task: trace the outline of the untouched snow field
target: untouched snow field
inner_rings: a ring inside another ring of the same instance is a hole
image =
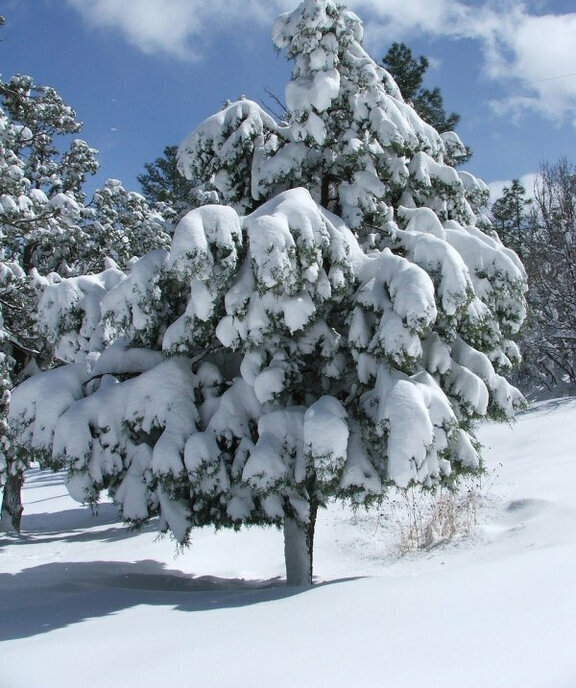
[[[283,586],[282,534],[274,530],[249,529],[240,533],[197,531],[191,548],[178,556],[170,539],[158,539],[152,526],[133,536],[118,519],[112,505],[103,503],[96,517],[69,499],[58,475],[32,469],[26,484],[22,537],[0,536],[0,688],[140,688],[190,686],[201,688],[348,688],[389,686],[393,688],[576,688],[576,398],[542,403],[520,417],[514,427],[486,424],[481,433],[488,473],[481,488],[473,533],[433,548],[398,556],[398,522],[403,520],[401,506],[356,515],[335,505],[319,514],[315,566],[317,585],[311,589],[288,589]]]

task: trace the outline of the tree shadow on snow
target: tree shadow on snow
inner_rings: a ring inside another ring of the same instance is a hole
[[[27,545],[33,542],[40,542],[44,544],[55,542],[64,542],[68,543],[97,541],[104,542],[114,542],[125,539],[134,535],[135,531],[129,524],[124,523],[115,506],[111,503],[101,503],[95,513],[85,506],[54,512],[31,514],[24,513],[22,520],[22,532],[17,535],[4,536],[0,535],[0,549],[10,543],[10,546]],[[157,532],[156,520],[152,520],[136,532]]]
[[[64,485],[66,473],[62,471],[52,471],[45,469],[41,469],[37,467],[33,467],[26,470],[25,479],[25,483],[26,487],[31,487],[57,485],[62,486],[64,494],[68,494]]]
[[[112,502],[104,501],[92,508],[88,506],[80,506],[41,513],[29,513],[28,509],[32,505],[47,503],[60,499],[68,494],[63,484],[62,474],[33,468],[26,472],[25,488],[58,485],[62,487],[62,493],[34,500],[25,499],[25,509],[22,519],[20,534],[9,534],[0,532],[0,551],[7,546],[11,547],[38,541],[43,543],[60,542],[88,542],[92,541],[113,542],[132,536],[135,530],[123,521],[116,506]],[[139,531],[157,530],[153,520]]]
[[[24,513],[22,521],[22,529],[23,533],[38,534],[67,533],[89,528],[95,528],[100,526],[113,524],[122,525],[122,519],[115,504],[107,502],[98,505],[93,512],[89,506],[81,506],[65,509],[59,511],[31,514]]]
[[[533,413],[548,414],[553,412],[563,407],[570,407],[576,405],[576,396],[568,396],[566,397],[558,397],[550,399],[538,400],[534,400],[525,411],[522,412],[522,415],[528,415]]]
[[[208,576],[197,577],[175,570],[166,569],[162,563],[151,560],[145,560],[138,562],[63,562],[36,566],[15,574],[0,574],[0,641],[26,638],[58,629],[93,618],[101,618],[138,605],[169,606],[180,612],[196,612],[239,607],[278,600],[307,592],[315,588],[287,588],[281,578],[261,580],[227,579]],[[318,584],[316,587],[353,580],[348,578]]]

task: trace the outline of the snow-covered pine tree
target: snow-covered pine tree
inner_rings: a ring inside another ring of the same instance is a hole
[[[102,290],[72,329],[65,315],[81,284],[64,280],[47,292],[46,327],[53,341],[73,341],[70,363],[22,384],[13,396],[11,415],[22,445],[52,454],[55,463],[68,468],[70,492],[81,500],[93,500],[107,487],[127,519],[137,523],[159,514],[161,527],[185,542],[191,527],[205,525],[284,524],[288,584],[310,584],[316,511],[332,498],[348,498],[359,504],[381,498],[387,486],[451,482],[459,473],[481,469],[473,423],[481,417],[510,418],[522,397],[502,376],[519,356],[511,338],[524,318],[524,271],[515,255],[482,229],[476,213],[487,188],[482,182],[445,164],[447,149],[461,144],[453,137],[446,142],[404,102],[392,78],[362,48],[362,25],[356,15],[331,0],[306,0],[275,23],[274,41],[296,64],[287,90],[288,122],[278,125],[250,100],[233,103],[198,128],[180,147],[180,169],[219,193],[223,205],[204,206],[190,212],[179,222],[169,252],[156,251],[135,262],[116,285]],[[93,277],[83,284],[85,293],[101,278]],[[47,389],[59,389],[58,395],[47,403]]]
[[[61,145],[62,139],[79,132],[82,126],[72,108],[64,102],[53,88],[36,84],[30,76],[16,75],[6,82],[0,81],[0,288],[0,390],[3,399],[0,409],[2,440],[0,463],[0,487],[4,486],[2,517],[3,528],[18,530],[21,512],[20,489],[28,455],[11,447],[9,436],[5,429],[11,387],[50,360],[50,353],[36,327],[35,316],[39,294],[48,283],[60,281],[59,272],[65,276],[101,270],[106,256],[124,265],[138,252],[169,244],[165,222],[158,212],[152,210],[140,194],[126,192],[118,181],[110,180],[97,192],[89,205],[85,205],[84,183],[87,176],[97,171],[96,151],[78,138]],[[76,322],[70,312],[68,322]]]
[[[126,190],[120,181],[115,179],[108,179],[100,188],[96,190],[90,203],[83,211],[83,228],[89,238],[85,250],[77,254],[75,274],[90,272],[97,272],[103,268],[103,257],[114,260],[117,264],[124,267],[136,256],[140,256],[157,248],[167,248],[170,244],[170,234],[174,229],[157,208],[150,205],[141,193]]]
[[[180,146],[178,152],[178,167],[184,178],[202,183],[205,193],[212,194],[214,199],[231,206],[243,214],[252,210],[258,205],[258,199],[254,198],[252,172],[257,168],[254,161],[277,149],[277,125],[274,119],[257,104],[245,98],[233,103],[227,102],[221,110],[203,122]]]
[[[3,380],[2,425],[5,430],[5,415],[8,411],[10,388],[21,379],[33,360],[40,355],[41,345],[33,330],[38,266],[48,271],[65,268],[74,246],[81,242],[79,225],[80,189],[86,175],[96,172],[95,151],[80,140],[74,140],[63,155],[59,154],[55,142],[58,137],[76,134],[81,127],[72,108],[65,104],[53,89],[35,84],[31,77],[16,75],[7,82],[0,81],[0,224],[1,232],[0,293],[2,313],[2,333],[0,339],[2,355]],[[2,505],[2,528],[18,530],[22,508],[20,502],[20,488],[25,460],[11,445],[8,432],[3,432],[0,468],[0,486],[4,485]]]

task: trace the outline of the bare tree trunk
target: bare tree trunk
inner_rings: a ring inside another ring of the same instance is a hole
[[[286,570],[286,581],[288,586],[311,586],[313,575],[313,552],[315,528],[318,506],[315,500],[310,505],[310,510],[308,523],[302,523],[294,519],[286,517],[284,521],[284,547]]]
[[[9,475],[4,486],[0,523],[0,529],[6,532],[14,532],[19,533],[20,531],[23,508],[21,497],[21,489],[24,482],[24,476],[22,472],[15,475]]]

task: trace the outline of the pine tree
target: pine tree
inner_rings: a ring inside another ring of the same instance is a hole
[[[405,100],[409,102],[424,121],[433,126],[439,133],[444,134],[455,130],[460,120],[460,115],[454,112],[447,114],[444,106],[443,97],[438,86],[431,89],[423,88],[424,76],[429,67],[429,61],[425,56],[414,57],[412,51],[406,44],[394,42],[382,60],[382,64],[395,80]],[[468,147],[463,150],[458,147],[457,155],[451,160],[452,164],[462,164],[471,158],[471,152]]]
[[[526,190],[518,179],[513,179],[511,185],[503,188],[502,196],[496,200],[492,206],[491,213],[494,226],[503,242],[524,258],[523,244],[529,240],[527,234],[532,201],[526,197]]]
[[[261,156],[266,149],[277,150],[277,125],[273,118],[262,110],[260,106],[247,99],[243,98],[235,103],[227,101],[221,110],[201,124],[180,146],[178,154],[178,167],[181,174],[188,180],[198,180],[200,187],[206,195],[206,202],[217,201],[230,205],[241,213],[249,212],[257,207],[258,199],[253,197],[252,188],[252,161],[255,156]]]
[[[454,130],[460,121],[460,115],[454,112],[447,114],[444,108],[443,99],[439,88],[435,87],[431,90],[422,88],[425,74],[429,67],[429,61],[425,56],[414,57],[411,50],[406,44],[394,42],[382,59],[382,63],[386,70],[392,75],[398,86],[404,99],[410,102],[416,111],[426,122],[430,124],[440,133]]]
[[[126,190],[119,180],[108,179],[103,186],[95,191],[91,202],[84,212],[84,229],[89,238],[86,250],[78,253],[76,273],[97,272],[101,269],[104,255],[124,268],[134,258],[156,248],[166,248],[170,243],[170,234],[173,230],[171,224],[167,222],[164,214],[149,204],[140,193]]]
[[[144,165],[146,172],[137,176],[143,194],[149,204],[153,206],[158,205],[165,216],[171,210],[176,218],[184,211],[199,206],[201,202],[198,197],[197,184],[187,179],[179,172],[177,164],[177,146],[172,145],[164,148],[163,155],[159,157],[152,163],[148,163]]]
[[[82,199],[80,188],[86,175],[97,172],[96,152],[80,140],[74,140],[62,156],[57,149],[56,143],[60,138],[79,132],[81,127],[72,108],[64,103],[53,88],[36,85],[30,76],[15,75],[7,83],[0,82],[0,95],[2,107],[2,164],[0,171],[2,186],[2,246],[4,258],[19,262],[27,275],[33,267],[49,271],[64,270],[71,246],[83,243],[83,235],[78,223]]]
[[[1,108],[0,113],[0,224],[2,231],[2,255],[0,288],[2,312],[3,415],[8,411],[10,387],[23,378],[35,359],[41,358],[43,346],[35,334],[33,316],[40,281],[36,270],[65,270],[74,245],[82,244],[82,233],[78,223],[81,200],[80,188],[85,176],[96,171],[95,151],[79,140],[74,140],[62,157],[55,144],[57,138],[78,133],[81,127],[72,108],[65,104],[53,89],[35,84],[31,77],[16,75],[7,82],[0,81]],[[21,512],[20,491],[26,462],[11,445],[8,434],[3,436],[3,459],[0,463],[0,484],[4,484],[2,507],[2,526],[19,530]]]
[[[180,169],[218,193],[221,204],[198,207],[179,221],[169,251],[155,250],[131,265],[128,272],[65,280],[46,289],[43,325],[52,344],[66,352],[68,364],[23,383],[14,394],[10,412],[22,447],[51,454],[56,465],[68,468],[70,493],[82,501],[96,501],[101,490],[108,488],[126,519],[138,525],[157,514],[161,525],[183,543],[194,526],[240,527],[245,524],[283,524],[288,584],[311,584],[314,531],[318,510],[334,497],[365,505],[381,498],[388,486],[451,484],[460,475],[482,468],[473,426],[482,417],[509,419],[523,399],[503,376],[519,356],[511,337],[524,319],[524,273],[516,255],[480,229],[476,212],[487,191],[482,182],[449,166],[445,140],[404,101],[393,78],[362,49],[362,24],[356,15],[331,0],[306,0],[275,23],[273,41],[295,64],[286,95],[289,120],[279,125],[250,100],[230,104],[199,127],[179,148]],[[58,398],[47,404],[46,389],[59,388]],[[74,311],[80,320],[71,324],[67,314]]]
[[[423,56],[415,58],[411,50],[406,44],[402,43],[394,42],[386,53],[381,62],[384,67],[393,77],[405,100],[410,101],[413,105],[422,87],[424,76],[429,67],[429,62],[427,58]],[[420,116],[424,119],[423,114],[419,112]]]
[[[7,82],[0,81],[0,217],[1,239],[0,274],[0,366],[2,402],[0,408],[0,425],[3,431],[0,464],[0,486],[4,485],[2,513],[2,528],[19,530],[21,512],[20,488],[29,456],[11,445],[6,423],[11,386],[51,361],[50,348],[37,330],[36,313],[39,296],[51,282],[60,282],[60,277],[101,270],[106,255],[125,267],[136,251],[146,251],[169,243],[164,220],[157,212],[150,209],[141,195],[126,192],[119,182],[108,181],[95,195],[91,204],[86,207],[83,187],[86,177],[97,172],[96,151],[78,138],[62,146],[61,141],[79,132],[82,126],[72,108],[64,102],[53,88],[35,84],[30,76],[16,75]]]

